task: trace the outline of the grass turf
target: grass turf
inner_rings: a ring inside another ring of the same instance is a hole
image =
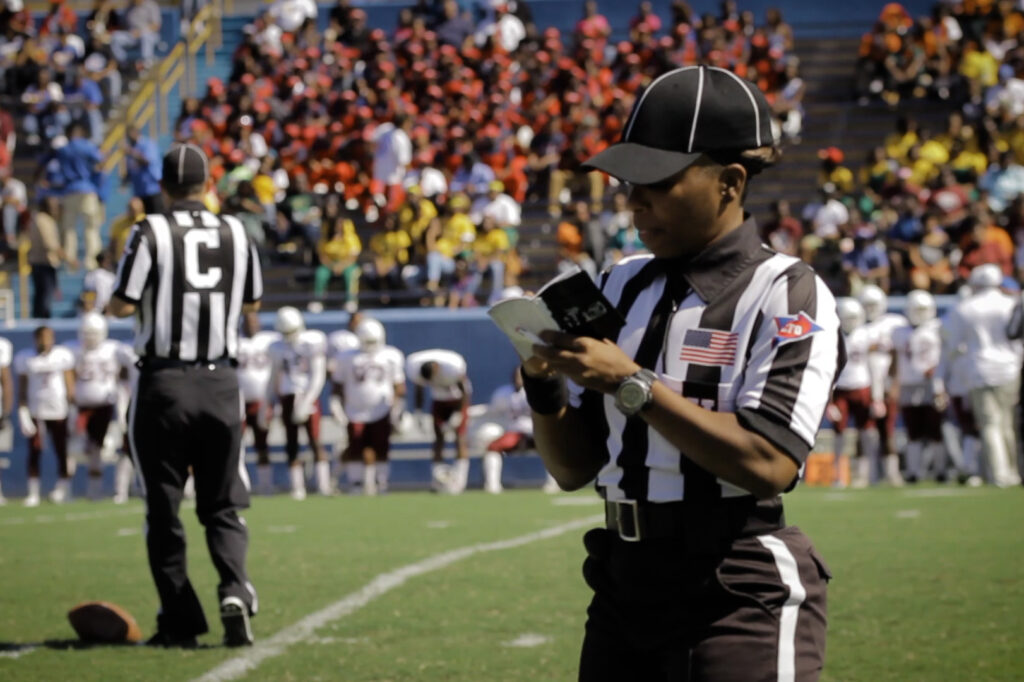
[[[830,591],[830,635],[825,680],[1020,680],[1021,631],[1024,624],[1024,536],[1019,527],[1024,508],[1021,490],[922,488],[837,492],[804,488],[787,497],[787,517],[811,535],[836,575]],[[245,680],[574,680],[588,592],[580,575],[581,529],[516,548],[476,554],[408,581],[259,665]],[[216,577],[192,511],[182,510],[190,540],[190,574],[210,618],[211,632],[200,640],[209,647],[188,652],[119,647],[61,649],[73,635],[64,613],[80,600],[103,599],[117,602],[136,615],[145,633],[152,631],[156,605],[140,534],[142,507],[80,502],[26,510],[15,504],[0,511],[0,680],[190,680],[237,654],[217,646],[221,631],[215,604]],[[262,605],[253,627],[262,640],[370,583],[375,576],[459,547],[515,537],[599,513],[600,507],[586,503],[593,493],[551,497],[535,492],[512,492],[493,498],[474,491],[458,498],[399,493],[383,498],[312,498],[300,504],[285,497],[257,498],[246,516],[253,535],[249,565]],[[50,643],[28,651],[24,645]],[[582,505],[555,505],[567,499]]]

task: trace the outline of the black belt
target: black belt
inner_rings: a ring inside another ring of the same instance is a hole
[[[143,357],[136,362],[136,366],[142,371],[152,371],[165,369],[184,368],[205,368],[210,370],[214,370],[220,368],[237,367],[237,361],[231,358],[224,357],[210,360],[202,360],[186,361],[178,359],[154,357]]]
[[[631,542],[670,538],[681,539],[694,548],[712,549],[735,538],[769,533],[783,528],[785,524],[781,500],[759,502],[752,496],[709,501],[657,503],[627,500],[605,502],[606,528],[617,533],[622,540]]]

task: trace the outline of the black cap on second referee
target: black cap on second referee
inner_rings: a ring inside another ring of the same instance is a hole
[[[172,188],[182,188],[205,184],[209,176],[209,165],[206,155],[199,146],[189,143],[175,145],[164,155],[162,165],[163,176],[162,181],[165,186]]]
[[[600,170],[629,183],[640,185],[655,184],[680,172],[696,161],[703,154],[738,152],[773,145],[774,141],[771,125],[771,112],[763,95],[757,86],[724,69],[704,66],[688,66],[665,73],[650,84],[635,103],[620,141],[585,162],[584,167]]]

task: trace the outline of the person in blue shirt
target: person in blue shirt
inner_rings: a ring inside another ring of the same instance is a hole
[[[64,100],[67,105],[72,108],[75,120],[84,121],[88,128],[90,140],[97,146],[102,144],[104,132],[104,121],[101,108],[104,101],[102,91],[98,83],[85,76],[83,69],[79,67],[75,69],[71,85],[65,89]]]
[[[162,159],[158,146],[154,140],[143,135],[139,127],[132,125],[127,128],[128,147],[125,153],[127,165],[126,182],[130,182],[134,196],[142,200],[147,214],[163,212],[163,202],[160,184],[162,177]]]
[[[77,229],[79,217],[84,221],[84,233],[85,249],[84,260],[86,268],[90,270],[96,268],[96,255],[103,249],[99,231],[104,217],[98,197],[101,175],[102,157],[99,148],[86,137],[85,127],[77,121],[70,126],[68,143],[56,151],[55,156],[59,163],[61,173],[65,180],[64,190],[60,202],[60,231],[68,263],[73,270],[77,268]]]

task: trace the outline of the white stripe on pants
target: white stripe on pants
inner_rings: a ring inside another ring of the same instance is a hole
[[[764,535],[757,538],[759,542],[773,554],[781,580],[790,589],[790,594],[781,610],[779,628],[779,637],[777,671],[778,682],[794,682],[796,667],[796,637],[797,623],[800,607],[807,595],[799,576],[798,566],[792,552],[782,540],[772,535]]]

